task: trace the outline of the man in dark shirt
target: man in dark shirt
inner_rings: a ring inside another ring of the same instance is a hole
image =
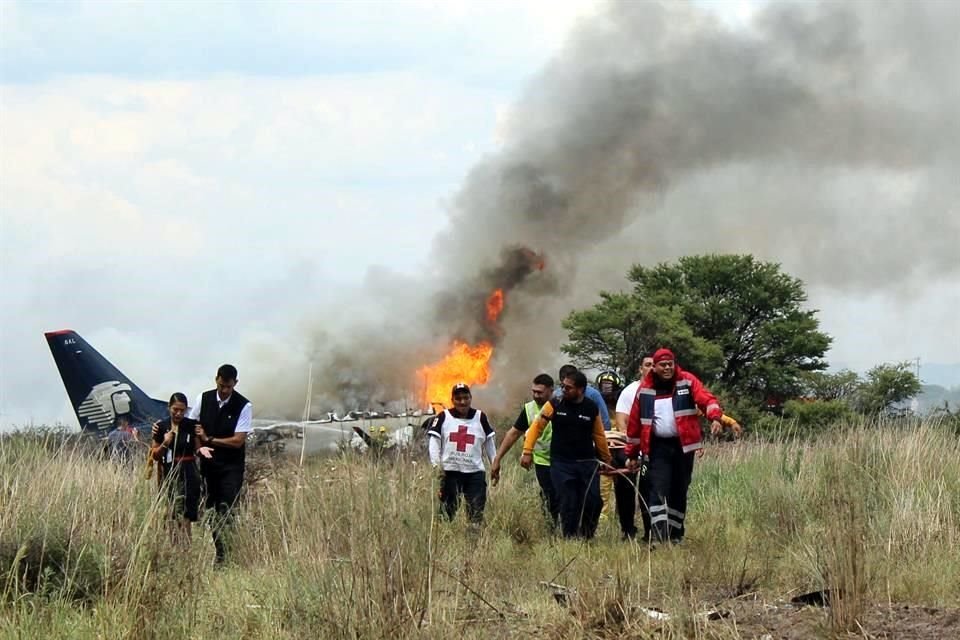
[[[581,372],[577,371],[563,378],[561,383],[562,399],[548,401],[530,427],[525,438],[521,466],[527,470],[531,466],[536,443],[547,422],[551,422],[552,434],[550,446],[551,478],[560,503],[561,530],[564,537],[583,537],[588,539],[594,536],[602,507],[599,485],[598,457],[609,466],[611,459],[598,406],[584,395],[587,385],[586,376]]]
[[[125,463],[129,461],[132,456],[135,447],[139,441],[139,435],[136,429],[132,426],[131,419],[129,414],[122,414],[116,417],[116,428],[109,432],[107,439],[107,446],[110,459],[116,462]]]

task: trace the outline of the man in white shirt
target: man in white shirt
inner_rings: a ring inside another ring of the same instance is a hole
[[[199,444],[212,448],[212,457],[201,459],[201,472],[205,480],[206,490],[206,508],[216,510],[217,516],[213,526],[213,538],[216,550],[216,563],[221,563],[225,560],[228,543],[228,533],[232,520],[232,514],[242,490],[245,470],[245,441],[252,427],[252,404],[234,389],[238,379],[236,367],[226,363],[220,367],[215,378],[216,388],[199,394],[188,416],[200,423],[195,430]]]
[[[625,387],[620,394],[616,404],[615,417],[616,429],[622,433],[626,433],[628,421],[633,404],[642,380],[652,370],[654,365],[652,355],[647,355],[642,358],[638,372],[638,376],[636,380]]]
[[[685,523],[688,491],[692,476],[695,453],[703,447],[699,413],[706,416],[715,432],[721,429],[722,410],[716,398],[696,376],[677,365],[672,350],[660,347],[653,355],[654,369],[641,380],[627,426],[627,448],[628,468],[639,468],[641,455],[650,460],[647,478],[647,502],[651,518],[651,537],[654,542],[682,543],[686,530]]]

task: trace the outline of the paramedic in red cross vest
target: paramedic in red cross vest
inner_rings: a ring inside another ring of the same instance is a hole
[[[651,521],[652,541],[679,543],[684,538],[688,490],[692,475],[695,451],[702,449],[701,430],[698,414],[698,407],[712,424],[712,430],[719,433],[722,410],[716,398],[694,375],[683,370],[676,364],[674,355],[669,349],[661,348],[653,354],[653,368],[641,381],[631,411],[627,428],[627,447],[628,467],[637,468],[640,454],[650,457],[647,475],[648,490],[647,499]]]
[[[237,370],[233,365],[225,364],[218,369],[215,381],[217,388],[200,394],[191,408],[189,417],[199,422],[196,433],[199,444],[212,448],[212,457],[201,459],[201,474],[204,478],[206,489],[206,508],[217,511],[212,531],[218,565],[224,561],[229,544],[228,534],[234,508],[242,489],[245,467],[245,440],[252,427],[252,404],[234,389],[237,382]]]
[[[445,410],[434,418],[429,428],[429,453],[431,464],[439,471],[441,487],[440,494],[441,505],[447,517],[452,520],[457,512],[461,493],[465,498],[468,517],[472,523],[482,522],[487,494],[486,473],[483,460],[484,453],[491,465],[496,456],[495,434],[485,413],[471,407],[472,397],[469,387],[464,383],[457,383],[452,390],[451,397],[453,408]]]

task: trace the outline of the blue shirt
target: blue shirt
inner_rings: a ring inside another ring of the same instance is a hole
[[[611,424],[608,410],[605,402],[600,392],[594,387],[588,385],[585,390],[584,396],[592,401],[598,406],[601,420],[606,431],[611,430]],[[553,398],[562,398],[562,389],[557,387],[554,392]]]

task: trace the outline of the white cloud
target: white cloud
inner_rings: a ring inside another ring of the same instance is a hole
[[[8,284],[1,295],[2,362],[19,362],[17,377],[4,375],[4,412],[42,416],[42,408],[61,396],[57,386],[35,383],[55,380],[41,333],[65,326],[102,332],[103,351],[133,352],[116,337],[125,334],[161,343],[190,331],[194,352],[182,351],[163,369],[175,379],[191,379],[198,362],[218,348],[225,328],[209,321],[210,310],[233,304],[244,311],[236,332],[257,331],[266,317],[289,325],[324,301],[317,293],[360,282],[369,266],[379,264],[406,272],[421,265],[432,233],[443,225],[442,199],[452,192],[478,154],[491,147],[496,105],[507,97],[494,91],[470,89],[448,79],[402,73],[279,78],[221,76],[180,82],[140,80],[103,76],[63,77],[36,84],[4,86],[2,101],[0,208],[3,222],[2,265]],[[323,273],[322,281],[303,286],[305,273]],[[168,306],[177,313],[156,312]]]
[[[956,321],[956,313],[960,306],[960,282],[931,279],[907,297],[887,293],[841,296],[835,291],[816,289],[811,292],[811,305],[821,310],[819,316],[824,330],[837,338],[829,355],[832,362],[855,370],[864,371],[877,363],[905,361],[919,356],[923,362],[960,362],[960,325]]]
[[[193,393],[216,364],[248,354],[247,372],[260,352],[301,346],[275,338],[305,318],[332,325],[352,322],[354,309],[333,306],[341,290],[356,287],[373,264],[410,274],[424,267],[430,240],[445,223],[443,201],[455,193],[466,171],[504,139],[511,105],[526,80],[561,46],[569,29],[597,9],[598,2],[533,0],[525,3],[436,2],[382,3],[375,12],[359,3],[300,3],[221,5],[80,3],[51,7],[7,2],[0,5],[0,63],[6,82],[0,88],[0,265],[5,283],[0,295],[0,410],[2,421],[63,417],[63,394],[41,332],[69,326],[80,331],[148,391],[160,395],[177,388]],[[893,310],[890,299],[859,300],[818,290],[813,302],[824,309],[824,328],[837,336],[836,357],[857,364],[916,355],[942,360],[960,358],[942,327],[955,327],[956,285],[932,283],[913,310]],[[709,4],[728,23],[747,23],[755,2]],[[855,319],[860,308],[868,311],[877,329],[866,331]],[[384,288],[387,295],[407,296],[402,278]],[[903,326],[910,327],[908,346],[893,348]],[[292,352],[286,361],[299,367],[300,355]],[[231,309],[232,323],[220,318],[223,308]]]
[[[270,240],[287,241],[291,224],[323,238],[325,248],[354,237],[403,240],[382,228],[387,206],[395,207],[393,223],[403,231],[401,216],[423,217],[416,207],[430,208],[437,218],[436,199],[461,176],[471,159],[461,152],[465,145],[481,150],[491,146],[493,106],[503,96],[468,90],[451,83],[402,73],[351,77],[274,79],[225,77],[179,83],[126,80],[106,77],[66,78],[38,85],[7,86],[3,100],[5,128],[0,158],[4,170],[3,207],[7,230],[16,241],[7,249],[15,259],[22,250],[36,257],[68,253],[95,256],[114,251],[124,256],[168,255],[180,232],[184,251],[211,245],[198,237],[217,237],[216,229],[230,222],[241,224],[239,240],[248,232],[251,247]],[[38,227],[45,232],[39,239],[32,234]]]

